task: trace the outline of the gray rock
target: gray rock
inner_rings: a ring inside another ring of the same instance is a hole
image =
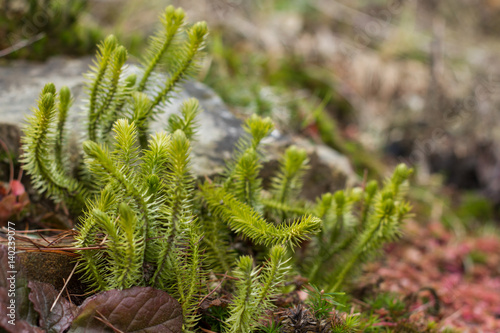
[[[81,102],[83,91],[83,80],[82,73],[86,72],[91,62],[91,57],[78,59],[53,58],[45,63],[35,63],[23,61],[10,62],[7,66],[0,66],[0,121],[4,123],[17,124],[21,124],[25,116],[31,114],[30,109],[36,105],[36,101],[41,90],[46,83],[51,82],[55,84],[58,89],[64,85],[68,86],[77,100],[76,107]],[[72,117],[69,122],[74,122],[73,118],[77,114],[74,107],[70,115]]]
[[[74,136],[83,133],[86,116],[84,109],[85,103],[84,78],[81,74],[87,72],[91,58],[70,59],[62,58],[53,58],[45,63],[16,62],[0,67],[0,123],[9,124],[16,126],[22,125],[26,116],[31,114],[31,108],[35,106],[39,93],[46,82],[53,82],[58,90],[63,84],[69,87],[75,99],[68,118],[68,129]],[[224,162],[231,154],[238,139],[244,133],[241,127],[242,121],[231,113],[220,98],[209,88],[201,83],[191,81],[184,84],[181,90],[174,95],[165,107],[165,112],[151,126],[152,131],[160,131],[166,128],[168,116],[177,111],[184,100],[192,96],[198,99],[203,110],[199,118],[200,126],[197,141],[193,145],[193,170],[199,177],[216,175],[223,170]],[[307,186],[304,195],[310,198],[326,191],[331,191],[352,184],[356,181],[356,177],[346,157],[325,146],[312,145],[303,139],[283,137],[276,130],[267,141],[269,152],[263,175],[270,175],[278,165],[277,158],[289,144],[295,144],[308,150],[312,165],[311,171],[306,177]],[[11,132],[5,125],[0,130],[0,138]],[[127,70],[138,73],[139,69],[131,65]]]
[[[279,166],[279,162],[278,158],[285,150],[289,146],[293,144],[306,150],[308,154],[310,167],[304,177],[304,185],[301,195],[309,200],[313,200],[322,194],[327,192],[331,192],[353,186],[360,181],[352,168],[349,159],[345,156],[325,145],[313,144],[307,140],[299,137],[281,137],[278,139],[274,138],[270,140],[267,146],[268,157],[261,174],[264,179],[270,179]]]
[[[79,134],[84,132],[84,126],[86,118],[85,103],[84,78],[81,74],[88,71],[88,67],[91,63],[91,57],[77,59],[53,58],[45,63],[14,62],[8,66],[0,67],[0,123],[19,126],[23,124],[26,116],[32,113],[31,109],[36,106],[36,101],[41,90],[48,81],[54,83],[58,89],[65,85],[69,87],[75,99],[74,103],[68,115],[67,127],[74,136],[83,137]],[[166,128],[168,116],[177,111],[184,100],[190,97],[198,98],[203,111],[199,117],[200,129],[197,143],[193,145],[195,156],[193,166],[194,172],[199,175],[212,174],[222,171],[223,160],[230,156],[235,143],[241,134],[241,121],[233,116],[220,98],[210,89],[198,82],[186,82],[182,89],[172,97],[159,119],[151,124],[151,131],[160,131]],[[7,131],[8,126],[4,125],[0,135],[0,139],[3,133],[11,135],[12,130]],[[139,72],[138,67],[130,66],[128,72]]]

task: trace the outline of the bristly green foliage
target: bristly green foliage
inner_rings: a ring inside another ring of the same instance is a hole
[[[221,263],[227,263],[233,261],[225,254],[231,254],[228,241],[229,235],[225,234],[220,242],[220,233],[214,232],[213,228],[220,228],[220,223],[213,220],[224,222],[234,232],[242,237],[250,240],[256,245],[262,245],[269,247],[276,245],[284,245],[291,250],[320,229],[321,220],[311,215],[297,216],[295,220],[281,223],[268,222],[262,213],[264,208],[262,182],[258,173],[262,167],[262,150],[260,146],[262,140],[273,131],[273,124],[269,118],[263,118],[253,115],[246,122],[244,127],[246,134],[237,144],[233,157],[228,163],[224,176],[220,185],[206,183],[200,187],[202,197],[209,211],[207,218],[211,223],[203,224],[208,257],[216,258]],[[283,169],[287,168],[272,182],[277,194],[285,197],[300,184],[302,172],[305,168],[304,163],[307,157],[304,151],[292,146],[284,159]],[[232,268],[227,264],[223,265],[226,270]]]
[[[161,16],[162,30],[158,31],[155,36],[151,38],[150,48],[147,51],[147,56],[141,61],[145,69],[144,74],[138,87],[138,91],[143,91],[150,76],[157,67],[164,63],[169,63],[165,59],[175,60],[171,53],[176,48],[171,46],[174,44],[180,42],[178,32],[184,24],[185,13],[181,8],[175,9],[171,6],[170,6],[165,9],[165,14]]]
[[[82,209],[89,195],[87,189],[77,180],[70,177],[63,169],[65,164],[62,153],[64,138],[64,122],[66,118],[67,108],[71,99],[66,88],[62,91],[62,95],[58,98],[54,84],[46,84],[40,95],[37,108],[33,109],[33,116],[27,117],[28,127],[23,138],[24,152],[22,160],[25,170],[31,175],[34,186],[41,193],[46,192],[51,199],[57,202],[65,202],[70,208],[78,211]],[[61,115],[58,115],[58,108]]]
[[[295,219],[275,222],[266,220],[264,212],[265,206],[263,202],[264,192],[259,174],[262,167],[262,155],[261,142],[273,129],[273,125],[269,118],[263,118],[253,115],[246,122],[244,127],[246,134],[237,144],[233,157],[228,164],[220,185],[208,182],[200,186],[200,194],[208,210],[207,214],[202,215],[202,228],[207,258],[211,258],[212,267],[227,272],[232,272],[235,252],[230,249],[231,235],[223,231],[225,224],[237,236],[249,240],[256,246],[260,245],[269,249],[269,260],[259,274],[259,270],[253,268],[253,260],[247,256],[240,257],[234,275],[239,279],[235,286],[237,290],[230,308],[230,317],[226,320],[228,332],[251,332],[257,327],[258,319],[268,310],[272,308],[271,298],[275,295],[277,286],[283,282],[287,269],[284,265],[290,260],[290,253],[305,240],[310,239],[321,227],[321,220],[311,214],[306,215],[296,214]],[[307,153],[293,146],[286,151],[278,176],[273,179],[271,192],[273,197],[269,199],[285,206],[290,203],[301,187],[303,173],[306,169]],[[287,215],[279,211],[279,216]]]
[[[258,244],[270,247],[267,262],[259,269],[253,269],[253,258],[246,256],[240,257],[235,274],[240,280],[236,284],[236,292],[226,323],[228,332],[249,332],[257,326],[259,317],[274,306],[271,301],[277,294],[279,286],[284,282],[290,259],[286,249],[292,249],[320,228],[320,220],[312,216],[307,216],[294,222],[275,225],[267,222],[249,206],[239,201],[221,187],[214,189],[208,182],[201,187],[201,193],[215,214],[209,220],[200,222],[193,214],[194,180],[189,170],[190,158],[190,144],[183,130],[177,129],[170,135],[159,133],[151,137],[145,150],[139,153],[138,134],[134,123],[121,118],[114,125],[113,145],[99,144],[89,140],[84,143],[85,163],[97,182],[108,184],[90,204],[83,219],[76,239],[78,248],[89,248],[104,244],[104,249],[79,251],[82,255],[80,268],[88,281],[97,289],[127,288],[136,285],[148,285],[165,290],[178,299],[183,309],[185,331],[193,331],[199,318],[197,308],[207,274],[205,256],[217,255],[211,262],[223,257],[221,266],[212,265],[213,273],[228,272],[233,269],[234,260],[227,260],[228,253],[217,253],[211,238],[204,242],[206,235],[205,228],[219,218],[228,226],[216,224],[213,230],[228,228]],[[194,133],[191,111],[184,113],[171,124],[182,124],[188,133]],[[201,244],[206,244],[206,254],[202,255]],[[215,206],[220,202],[226,203],[219,209]],[[183,110],[192,110],[189,105]]]
[[[373,200],[372,206],[368,208],[369,212],[365,226],[357,236],[353,238],[352,243],[341,247],[346,250],[342,255],[342,264],[336,266],[331,275],[333,277],[328,285],[328,291],[335,291],[339,289],[344,282],[347,275],[355,272],[362,262],[366,262],[370,258],[385,244],[396,239],[400,234],[402,223],[409,215],[411,208],[408,202],[403,200],[404,188],[404,184],[413,170],[407,168],[404,164],[400,164],[394,172],[391,178],[387,179],[384,187],[378,192]]]
[[[313,290],[305,290],[308,294],[307,304],[310,306],[313,313],[315,317],[321,320],[327,318],[330,314],[334,307],[338,306],[343,307],[345,306],[335,300],[337,296],[345,294],[343,293],[326,293],[315,285],[311,285]]]
[[[199,103],[197,99],[191,98],[184,102],[182,106],[180,111],[181,115],[174,114],[169,117],[168,122],[167,131],[171,133],[175,132],[177,130],[182,130],[185,134],[187,138],[191,141],[195,140],[195,135],[198,125],[196,119],[200,111]]]
[[[285,153],[280,163],[280,168],[277,176],[272,179],[271,191],[273,199],[281,203],[289,202],[292,199],[297,197],[303,185],[302,180],[304,174],[307,169],[308,158],[306,152],[292,145]]]
[[[237,290],[233,302],[230,306],[229,310],[230,316],[226,321],[227,327],[227,332],[235,333],[246,332],[250,332],[256,328],[259,320],[265,312],[273,306],[270,300],[277,295],[279,285],[284,281],[284,276],[289,268],[287,265],[286,252],[284,246],[275,246],[270,250],[269,259],[262,269],[253,268],[253,261],[251,257],[247,256],[240,257],[238,261],[237,268],[234,273],[235,277],[239,279],[236,283]]]
[[[113,36],[109,36],[98,48],[98,53],[90,72],[88,75],[89,80],[88,85],[89,98],[88,107],[89,116],[88,125],[88,136],[90,140],[101,142],[103,139],[102,126],[106,117],[111,117],[111,113],[115,111],[111,103],[116,100],[115,96],[122,87],[120,79],[127,56],[127,52],[125,48],[119,45],[117,39]]]
[[[271,193],[271,199],[264,203],[268,208],[272,207],[274,202],[275,212],[278,212],[278,218],[284,220],[290,216],[296,215],[293,208],[291,208],[297,205],[291,203],[298,198],[300,192],[303,186],[302,180],[304,175],[308,168],[308,157],[306,151],[293,146],[291,146],[285,153],[280,162],[280,167],[277,175],[273,178],[270,191]],[[290,208],[286,209],[288,204]]]
[[[306,250],[306,259],[302,266],[302,270],[311,281],[324,286],[328,292],[338,291],[345,281],[346,277],[358,271],[361,263],[365,262],[375,254],[384,244],[393,240],[399,235],[402,223],[409,213],[410,207],[408,203],[403,200],[407,180],[412,171],[402,164],[396,168],[391,178],[387,179],[383,188],[379,191],[375,182],[369,182],[364,190],[357,188],[347,191],[338,191],[333,196],[326,194],[319,200],[316,206],[316,215],[323,219],[323,227],[311,246]],[[353,207],[360,207],[359,214],[353,214]]]
[[[201,188],[207,204],[214,215],[227,223],[230,228],[235,232],[251,240],[256,244],[262,244],[266,246],[280,245],[288,245],[292,247],[299,245],[302,241],[307,239],[319,229],[321,221],[317,218],[312,216],[305,216],[290,223],[275,225],[267,221],[248,205],[243,202],[237,200],[234,196],[227,192],[222,188],[213,188],[207,184]]]
[[[111,130],[118,119],[127,119],[134,122],[140,145],[144,150],[148,144],[149,124],[153,118],[164,110],[163,105],[182,81],[196,73],[198,69],[207,34],[207,25],[201,21],[186,29],[184,23],[185,14],[183,10],[169,6],[161,16],[163,27],[151,40],[150,48],[143,60],[143,71],[139,83],[136,75],[127,72],[127,51],[113,35],[107,37],[98,47],[96,59],[86,75],[87,110],[87,139],[96,143],[111,145],[112,139]],[[65,147],[65,124],[71,103],[71,95],[67,87],[62,87],[57,95],[54,84],[50,84],[45,87],[40,96],[38,105],[24,130],[26,150],[23,156],[26,171],[33,177],[35,187],[57,202],[65,203],[74,214],[80,214],[88,199],[99,193],[99,187],[95,179],[83,163],[76,168],[81,172],[79,178],[73,178],[75,171],[69,170],[63,154]],[[174,116],[168,123],[172,134],[176,128],[184,131],[188,139],[192,139],[195,129],[193,121],[198,112],[198,103],[190,99],[183,105],[182,116]],[[156,69],[165,69],[167,73],[163,83],[156,77],[153,85],[151,72]]]
[[[247,135],[240,140],[222,179],[219,184],[208,182],[200,186],[202,198],[209,212],[202,219],[210,223],[202,223],[207,257],[212,259],[214,266],[227,272],[232,266],[231,235],[214,231],[222,228],[221,221],[228,226],[236,236],[250,240],[256,253],[262,245],[268,248],[277,245],[284,245],[291,251],[308,239],[312,239],[294,259],[298,270],[313,282],[331,292],[337,291],[343,286],[346,277],[358,271],[360,265],[377,252],[383,244],[392,240],[398,235],[402,222],[409,213],[410,207],[403,199],[405,181],[412,171],[403,165],[399,166],[380,192],[376,182],[369,182],[364,189],[356,188],[324,194],[314,205],[305,203],[298,198],[302,185],[302,178],[308,167],[308,158],[305,151],[294,146],[288,148],[281,160],[280,166],[267,191],[263,187],[259,174],[262,167],[262,140],[274,129],[269,120],[253,115],[245,124]],[[242,295],[243,291],[258,288],[253,272],[246,261],[240,261],[237,270],[243,280],[239,285],[238,293]],[[235,298],[231,322],[245,322],[247,313],[239,298]]]
[[[143,60],[143,73],[139,81],[135,74],[127,74],[127,51],[114,36],[109,36],[99,45],[96,58],[87,75],[87,140],[83,143],[84,160],[77,168],[82,171],[80,178],[73,178],[74,171],[70,170],[64,156],[66,136],[65,124],[72,101],[69,89],[63,86],[57,95],[54,84],[47,84],[41,92],[38,104],[24,131],[25,152],[23,157],[24,167],[31,176],[37,189],[57,202],[65,203],[76,216],[82,213],[75,245],[88,250],[81,250],[80,269],[90,284],[97,290],[122,289],[140,285],[148,285],[168,291],[180,301],[184,314],[184,331],[191,331],[198,320],[197,308],[205,275],[202,271],[201,236],[198,224],[193,212],[194,179],[190,172],[190,140],[194,137],[197,125],[195,119],[199,112],[199,103],[192,98],[182,105],[180,115],[171,116],[168,123],[170,134],[158,133],[149,137],[149,122],[164,109],[163,105],[181,82],[196,73],[207,34],[206,23],[200,22],[186,29],[184,25],[185,11],[168,6],[161,18],[164,28],[152,38],[150,48]],[[166,69],[163,83],[156,77],[153,85],[151,73],[158,69]]]
[[[166,132],[149,134],[149,125],[181,81],[196,71],[207,33],[206,23],[200,22],[186,29],[184,11],[169,6],[162,15],[162,29],[153,39],[143,62],[143,74],[126,74],[127,50],[111,35],[98,48],[97,58],[87,77],[87,139],[83,144],[83,159],[80,178],[73,178],[65,157],[65,123],[73,99],[65,86],[57,93],[54,84],[47,84],[41,92],[37,107],[25,130],[23,161],[37,188],[56,201],[65,203],[81,219],[75,239],[80,257],[79,268],[94,290],[124,289],[134,286],[150,286],[166,291],[177,299],[182,306],[185,332],[195,331],[200,317],[199,304],[213,287],[207,277],[235,276],[222,287],[234,292],[222,326],[226,332],[254,332],[268,310],[273,308],[273,302],[292,267],[328,293],[335,293],[345,286],[346,278],[353,274],[387,242],[398,236],[401,224],[411,208],[403,199],[406,181],[412,171],[401,164],[380,190],[376,182],[368,182],[366,186],[325,194],[313,204],[300,198],[304,175],[308,168],[308,157],[305,150],[292,146],[285,151],[275,175],[266,189],[261,178],[265,139],[274,129],[272,120],[253,115],[244,124],[246,134],[240,139],[221,179],[197,185],[191,171],[191,141],[195,139],[199,106],[195,99],[184,101],[179,114],[170,116]],[[326,304],[322,293],[316,305],[323,317],[331,304]],[[159,69],[167,70],[163,83],[159,82],[154,72]]]
[[[108,184],[89,206],[82,220],[76,238],[76,247],[87,248],[98,244],[106,246],[101,250],[81,250],[81,269],[88,281],[98,290],[121,289],[139,285],[149,285],[167,291],[179,300],[183,309],[185,331],[192,330],[198,319],[196,307],[201,297],[205,275],[202,271],[202,256],[200,247],[201,235],[192,211],[193,187],[194,180],[189,167],[190,143],[182,130],[176,130],[173,134],[159,133],[151,136],[146,149],[139,155],[138,134],[134,124],[125,119],[116,121],[114,128],[114,145],[110,147],[89,140],[84,143],[85,163],[97,182]]]
[[[257,175],[261,167],[260,164],[261,151],[259,151],[259,146],[262,140],[272,132],[274,126],[270,118],[262,118],[256,115],[252,115],[245,123],[244,129],[246,133],[238,142],[232,159],[227,165],[225,173],[225,177],[224,188],[230,191],[234,190],[238,199],[258,209],[259,208],[252,204],[257,204],[255,195],[258,195],[261,189],[261,182]]]

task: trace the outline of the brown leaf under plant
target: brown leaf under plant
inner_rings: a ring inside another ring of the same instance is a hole
[[[31,290],[29,297],[34,306],[35,310],[39,313],[40,319],[39,323],[41,328],[49,332],[65,332],[65,330],[71,326],[76,310],[76,306],[64,298],[60,298],[55,302],[58,296],[58,291],[51,285],[46,283],[35,281],[31,281],[27,284]]]
[[[88,298],[81,306],[69,332],[75,333],[84,332],[103,332],[115,330],[126,332],[157,332],[174,333],[182,331],[182,309],[179,303],[175,299],[165,292],[149,287],[134,287],[129,289],[105,291]]]

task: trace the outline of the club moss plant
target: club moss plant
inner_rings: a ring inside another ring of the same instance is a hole
[[[246,135],[240,139],[223,175],[216,179],[197,184],[190,170],[191,146],[196,134],[196,117],[200,111],[198,100],[190,99],[183,103],[179,113],[171,116],[165,132],[149,133],[149,124],[158,114],[180,82],[194,74],[198,67],[207,35],[206,23],[199,22],[187,27],[183,10],[169,6],[161,16],[162,28],[152,39],[143,61],[141,75],[126,74],[127,50],[111,35],[100,44],[93,67],[87,75],[87,140],[82,143],[83,158],[77,172],[69,169],[64,154],[66,137],[65,124],[72,100],[70,90],[63,86],[58,92],[53,84],[47,84],[41,92],[37,106],[25,129],[23,163],[38,190],[54,200],[67,206],[79,219],[75,241],[79,255],[79,269],[94,291],[149,286],[166,291],[177,299],[182,306],[185,331],[194,331],[200,318],[199,304],[211,291],[210,279],[219,275],[235,277],[223,286],[233,296],[223,323],[226,332],[250,332],[256,330],[261,319],[274,307],[273,299],[281,293],[281,287],[290,274],[302,274],[329,292],[337,292],[346,286],[347,278],[359,270],[361,263],[372,257],[383,244],[395,238],[410,208],[403,198],[406,181],[412,171],[401,164],[380,190],[376,182],[370,182],[362,187],[325,194],[315,202],[308,202],[300,198],[304,174],[308,168],[308,157],[304,150],[294,146],[289,147],[282,156],[279,168],[268,188],[264,188],[260,173],[265,152],[262,141],[273,129],[272,120],[254,115],[247,119],[244,126]],[[151,80],[153,71],[166,71],[165,81],[158,85]]]

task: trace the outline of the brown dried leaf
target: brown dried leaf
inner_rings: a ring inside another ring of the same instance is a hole
[[[100,293],[87,299],[80,307],[79,313],[73,322],[70,332],[74,333],[93,332],[112,332],[113,328],[125,332],[159,332],[174,333],[182,331],[182,310],[180,304],[166,292],[149,287],[135,287],[125,290],[112,290]]]
[[[51,308],[58,295],[58,291],[50,284],[36,281],[31,281],[27,284],[31,290],[29,297],[34,306],[34,309],[40,314],[40,326],[48,332],[50,333],[54,332],[55,333],[63,332],[70,327],[74,318],[74,314],[76,311],[76,306],[63,298],[59,299],[51,312]]]

